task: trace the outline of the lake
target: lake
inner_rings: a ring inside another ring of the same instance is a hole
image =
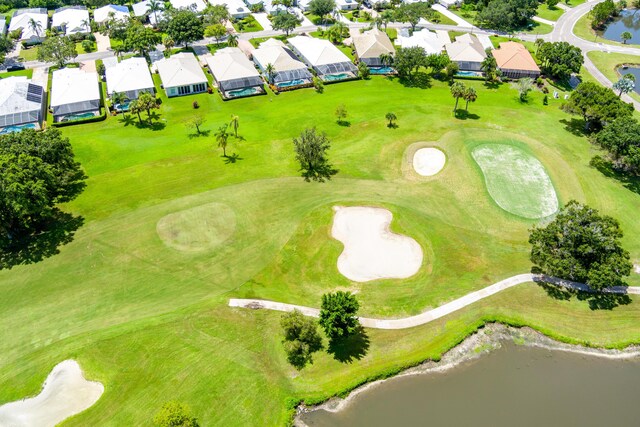
[[[301,419],[310,427],[405,426],[492,426],[639,426],[637,407],[640,384],[640,359],[614,360],[593,356],[539,348],[505,342],[500,349],[441,373],[429,373],[394,378],[360,393],[346,408],[336,413],[319,410],[302,415]]]
[[[635,92],[640,94],[640,68],[636,67],[632,67],[630,66],[627,68],[623,68],[621,67],[616,70],[620,75],[620,76],[624,76],[626,74],[632,74],[635,78],[635,83],[634,90]]]
[[[633,35],[632,39],[628,40],[626,44],[640,44],[640,10],[628,10],[626,9],[621,11],[619,16],[615,18],[609,23],[604,31],[597,31],[598,35],[606,39],[619,42],[622,42],[620,36],[623,32],[628,31]]]

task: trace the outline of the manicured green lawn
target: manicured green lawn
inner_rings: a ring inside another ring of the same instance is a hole
[[[557,338],[591,345],[620,346],[640,342],[640,305],[637,300],[612,310],[591,310],[585,301],[554,299],[535,284],[520,285],[425,326],[401,331],[368,330],[370,346],[364,358],[343,364],[324,352],[315,355],[313,365],[299,373],[288,365],[282,349],[278,313],[227,308],[229,297],[254,297],[317,306],[323,293],[338,289],[358,291],[362,315],[397,317],[418,313],[512,275],[529,271],[527,231],[534,223],[504,211],[492,199],[471,153],[478,141],[511,141],[524,147],[543,164],[556,188],[560,204],[577,198],[619,219],[625,232],[623,242],[635,262],[640,261],[640,222],[636,219],[640,195],[588,165],[596,150],[585,137],[567,129],[573,120],[559,109],[563,100],[552,99],[543,107],[541,92],[532,92],[530,103],[521,103],[509,84],[487,89],[480,81],[464,81],[480,95],[465,120],[453,118],[449,85],[432,79],[428,89],[403,86],[397,79],[374,77],[369,80],[327,85],[323,95],[309,89],[224,102],[214,93],[167,99],[164,95],[156,130],[125,124],[121,115],[102,122],[63,128],[89,177],[84,194],[62,208],[85,218],[72,243],[61,248],[59,254],[38,263],[0,271],[0,321],[3,331],[0,348],[0,403],[36,394],[53,365],[71,357],[80,363],[88,378],[103,382],[106,391],[97,404],[62,425],[148,425],[163,401],[176,399],[190,405],[203,426],[283,425],[289,417],[287,406],[293,400],[317,401],[429,358],[436,358],[488,320],[529,325]],[[334,205],[369,205],[386,207],[394,213],[393,230],[413,237],[425,250],[424,264],[417,275],[405,280],[383,280],[362,284],[351,283],[337,272],[336,262],[342,248],[329,234]],[[329,157],[340,172],[327,184],[305,183],[299,176],[291,139],[311,125],[326,133],[333,142]],[[412,173],[407,148],[420,140],[446,151],[448,162],[435,177],[421,178]],[[235,163],[225,162],[212,134],[235,114],[240,116],[239,140],[231,136],[228,152],[240,156]],[[179,230],[211,218],[216,228],[195,236],[167,232],[166,217]],[[202,137],[184,124],[197,113],[206,116]],[[337,125],[334,113],[338,104],[346,105],[350,127]],[[392,111],[398,116],[398,129],[386,128],[385,113]],[[628,281],[640,286],[639,274]],[[210,238],[216,245],[200,244]]]
[[[591,28],[590,21],[588,14],[584,14],[578,21],[577,20],[573,30],[575,35],[585,40],[598,43],[619,46],[636,46],[631,43],[623,44],[622,42],[611,40],[606,39],[596,34],[596,32]]]
[[[556,6],[551,8],[545,3],[539,5],[537,11],[536,15],[544,19],[552,21],[557,21],[564,12],[562,8]]]
[[[251,15],[249,17],[238,20],[233,21],[233,25],[237,32],[252,32],[263,31],[264,29],[256,19]]]
[[[33,47],[26,48],[22,48],[20,52],[19,57],[23,58],[24,61],[37,61],[38,46],[31,46]]]
[[[431,19],[432,22],[436,22],[436,20],[438,24],[447,25],[458,25],[457,23],[448,17],[437,11],[434,11],[434,14],[437,20]]]
[[[0,79],[15,76],[25,76],[30,79],[31,78],[32,78],[33,73],[33,69],[24,69],[26,70],[22,70],[10,72],[6,72],[0,73]]]
[[[588,57],[601,72],[612,82],[615,82],[621,77],[617,70],[619,66],[626,64],[630,65],[635,64],[640,64],[640,56],[624,54],[603,52],[595,51],[587,52]],[[632,91],[629,95],[640,102],[640,95]]]

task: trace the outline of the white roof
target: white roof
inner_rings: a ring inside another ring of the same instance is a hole
[[[250,14],[250,11],[242,0],[209,0],[209,4],[214,5],[226,5],[229,12],[232,17],[235,17]],[[265,9],[267,6],[265,3]]]
[[[150,0],[145,0],[138,3],[132,4],[132,7],[134,16],[139,17],[144,16],[148,14],[149,20],[152,24],[156,24],[155,19],[156,15],[159,21],[165,13],[161,10],[154,13],[149,12],[149,8]]]
[[[269,43],[265,42],[260,45],[260,47],[252,52],[254,60],[258,63],[260,67],[264,70],[268,64],[272,64],[276,72],[302,69],[306,69],[307,67],[304,63],[294,58],[284,46],[285,45],[278,45],[273,42]],[[282,43],[277,40],[276,42]]]
[[[43,98],[40,98],[40,102],[33,100],[29,100],[27,97],[28,88],[30,84],[35,85],[25,76],[16,76],[0,79],[0,116],[37,110],[42,108],[41,102]],[[41,91],[44,89],[39,85],[37,85]]]
[[[65,27],[65,35],[80,33],[90,32],[90,29],[84,24],[89,22],[89,13],[86,7],[78,6],[74,6],[72,7],[66,7],[58,9],[55,11],[52,17],[52,27]]]
[[[97,9],[93,13],[95,23],[103,23],[110,19],[110,13],[114,13],[114,19],[124,21],[130,16],[128,7],[119,5],[107,5]]]
[[[446,45],[446,50],[448,55],[452,61],[463,62],[482,62],[487,56],[484,48],[481,42],[473,35],[465,34],[456,37],[456,41]]]
[[[323,65],[346,62],[351,62],[351,60],[333,44],[327,40],[314,38],[306,36],[294,36],[287,40],[306,61],[312,66],[316,66]]]
[[[353,36],[353,44],[359,58],[379,58],[381,54],[394,54],[395,50],[387,34],[375,28],[360,34]]]
[[[45,38],[46,29],[48,28],[48,15],[45,9],[21,9],[14,12],[14,14],[10,21],[9,28],[9,33],[18,29],[22,29],[21,41],[35,37]],[[39,31],[39,35],[31,28],[30,23],[31,19],[39,23],[41,27]]]
[[[413,47],[423,47],[427,54],[432,54],[441,53],[444,46],[444,44],[438,37],[436,33],[425,29],[415,32],[410,37],[399,33],[396,42],[396,44],[404,48]]]
[[[209,68],[217,81],[220,82],[243,78],[256,77],[260,76],[253,64],[240,49],[232,47],[217,50],[214,55],[206,58]]]
[[[176,9],[185,8],[191,8],[191,6],[195,6],[195,11],[203,11],[206,7],[204,0],[170,0],[171,5]]]
[[[169,58],[165,58],[158,61],[155,64],[165,88],[183,86],[199,83],[207,83],[208,81],[194,54],[190,52],[184,52],[173,55]]]
[[[101,99],[100,98],[100,91],[98,81],[98,76],[96,72],[86,72],[77,68],[66,68],[57,70],[52,73],[51,93],[51,107]]]
[[[137,57],[133,57],[122,61],[116,65],[111,67],[106,67],[106,71],[107,91],[109,95],[115,92],[126,92],[147,89],[154,89],[154,84],[150,72],[145,59]]]

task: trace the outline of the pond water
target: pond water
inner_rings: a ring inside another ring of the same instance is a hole
[[[428,425],[433,426],[608,426],[638,426],[637,400],[640,387],[640,359],[614,360],[579,354],[516,345],[504,342],[501,348],[479,358],[442,373],[432,373],[395,378],[363,392],[341,411],[334,413],[322,410],[304,414],[301,418],[309,427],[406,426]]]
[[[618,72],[620,76],[623,76],[627,74],[631,74],[635,77],[635,81],[636,83],[634,89],[635,92],[640,94],[640,67],[631,67],[625,68],[619,67],[616,71]]]
[[[626,30],[631,33],[633,37],[627,41],[627,44],[640,44],[640,10],[628,10],[626,9],[621,11],[619,16],[615,18],[609,23],[604,31],[599,31],[598,35],[606,39],[619,42],[623,42],[620,37]]]

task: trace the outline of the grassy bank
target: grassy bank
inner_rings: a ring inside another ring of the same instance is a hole
[[[615,82],[621,77],[617,70],[618,67],[625,64],[640,64],[640,56],[634,55],[611,53],[596,51],[587,52],[587,55],[597,68],[612,82]],[[629,95],[640,102],[640,95],[632,91]]]

